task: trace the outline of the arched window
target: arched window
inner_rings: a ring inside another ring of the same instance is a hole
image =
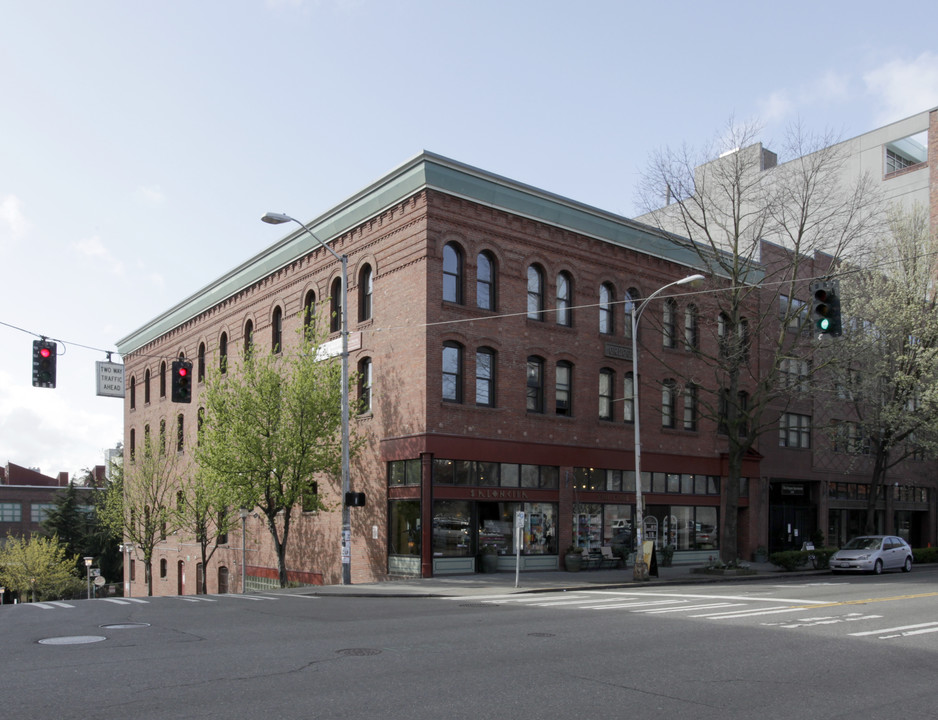
[[[204,425],[205,417],[205,407],[199,407],[197,414],[197,445],[201,443],[203,429]]]
[[[373,283],[373,273],[370,265],[365,264],[360,271],[358,284],[359,290],[359,321],[363,322],[371,319],[372,315]]]
[[[316,299],[314,290],[309,290],[305,296],[303,306],[303,325],[306,338],[310,339],[314,331],[315,323],[315,307]]]
[[[159,393],[161,398],[164,398],[166,395],[166,362],[161,360],[159,374],[160,374],[159,381]]]
[[[443,301],[462,304],[463,266],[463,257],[460,248],[451,242],[443,247]]]
[[[276,354],[282,352],[282,310],[278,305],[273,312],[271,324],[271,347],[272,353]]]
[[[177,452],[182,452],[184,448],[184,415],[180,413],[177,417]]]
[[[463,350],[461,345],[455,342],[448,341],[443,344],[442,353],[442,397],[443,401],[462,403],[462,382]]]
[[[559,361],[556,366],[555,383],[555,410],[557,415],[569,416],[572,415],[572,399],[573,395],[572,388],[572,376],[573,368],[572,364],[567,361]]]
[[[556,282],[556,321],[558,325],[567,326],[572,326],[572,303],[573,283],[572,278],[568,272],[560,272],[557,277]]]
[[[488,251],[482,251],[477,258],[476,289],[476,298],[477,308],[488,310],[496,310],[496,275],[494,258]]]
[[[358,386],[359,398],[359,414],[368,414],[372,412],[372,362],[371,358],[364,358],[359,361],[358,366],[359,388]]]
[[[530,265],[527,270],[527,318],[542,321],[544,308],[544,274],[538,265]]]
[[[165,455],[166,447],[166,422],[165,418],[160,420],[159,433],[159,440],[158,438],[159,445],[158,449],[160,456]]]
[[[691,304],[685,308],[684,323],[684,339],[685,349],[692,351],[699,350],[698,312],[695,305]]]
[[[145,370],[144,383],[144,402],[147,406],[150,402],[150,386],[151,374],[149,369]]]
[[[496,352],[490,347],[479,347],[476,352],[476,405],[495,407],[495,384]]]
[[[629,372],[624,376],[623,393],[624,421],[627,423],[634,423],[635,415],[634,416],[635,404],[635,385],[633,373]]]
[[[530,356],[527,358],[526,373],[526,411],[534,413],[544,413],[544,359],[537,356]]]
[[[131,463],[135,462],[136,446],[136,433],[134,428],[131,428],[129,435],[129,459]]]
[[[342,314],[344,310],[342,306],[342,282],[341,278],[335,278],[332,283],[331,287],[330,310],[330,332],[339,332],[342,327]]]
[[[662,427],[669,428],[673,428],[675,421],[675,400],[676,384],[673,379],[668,379],[662,382],[662,393],[661,397]]]
[[[206,348],[204,342],[199,344],[197,359],[197,378],[198,382],[204,382],[205,378],[205,370],[206,372],[205,359]]]
[[[222,332],[219,341],[219,369],[221,373],[226,373],[227,369],[228,347],[228,337],[226,332]]]
[[[136,383],[135,376],[131,376],[130,381],[130,409],[134,410],[136,406]]]
[[[615,386],[615,374],[613,370],[609,368],[602,368],[599,374],[599,418],[603,420],[613,420],[613,405]]]
[[[624,323],[624,335],[627,339],[631,339],[632,335],[632,321],[631,314],[634,307],[637,312],[639,310],[638,305],[640,301],[640,294],[636,288],[632,287],[626,293],[624,299],[624,311],[626,315]]]
[[[683,430],[693,431],[697,430],[698,402],[698,389],[696,385],[690,383],[685,386],[684,395],[683,422]]]
[[[614,324],[614,290],[610,284],[605,283],[600,286],[599,297],[599,331],[603,334],[614,334],[615,329]]]
[[[664,348],[674,348],[676,345],[676,339],[675,318],[677,313],[676,302],[672,299],[667,297],[662,304],[662,344]]]
[[[249,319],[245,324],[244,329],[243,343],[244,347],[244,356],[246,357],[250,356],[253,349],[253,321]]]

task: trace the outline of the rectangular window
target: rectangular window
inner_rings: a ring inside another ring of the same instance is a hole
[[[388,482],[389,486],[419,486],[421,483],[421,462],[418,458],[409,460],[395,461],[388,463]]]
[[[3,503],[0,503],[0,522],[21,522],[22,518],[22,507],[21,503],[16,503],[7,502]]]
[[[793,413],[782,413],[779,424],[779,445],[784,447],[810,449],[811,445],[810,439],[811,435],[811,416]]]
[[[446,342],[442,349],[442,399],[447,402],[462,402],[462,348],[459,344]]]
[[[483,348],[476,351],[476,405],[489,406],[494,406],[495,402],[494,384],[495,372],[495,368],[494,363],[495,355],[494,351],[487,348]]]
[[[623,397],[623,407],[624,421],[627,423],[634,423],[634,379],[632,373],[627,373],[624,378]]]
[[[662,427],[669,428],[673,428],[675,424],[675,397],[675,384],[673,380],[665,380],[662,386],[662,403],[661,407],[662,417]]]
[[[393,501],[389,503],[389,545],[388,552],[392,555],[406,555],[419,556],[421,547],[421,533],[420,500],[405,500],[403,501]]]
[[[780,384],[783,389],[796,392],[807,392],[809,389],[808,379],[810,374],[810,361],[804,358],[786,357],[781,360],[779,371],[780,373]]]
[[[56,507],[54,503],[31,503],[30,508],[30,519],[32,523],[41,523],[45,521],[51,511]]]

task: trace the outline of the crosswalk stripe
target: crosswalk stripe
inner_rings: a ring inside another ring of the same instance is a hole
[[[731,607],[737,607],[742,606],[742,603],[716,603],[714,604],[694,605],[669,608],[654,608],[632,611],[637,613],[652,614],[658,614],[708,609]]]
[[[891,628],[885,628],[877,630],[850,633],[851,636],[858,637],[874,635],[879,635],[887,633],[900,633],[901,635],[912,634],[920,634],[923,632],[933,632],[938,631],[938,622],[931,622]],[[928,630],[923,630],[926,628],[933,628]]]

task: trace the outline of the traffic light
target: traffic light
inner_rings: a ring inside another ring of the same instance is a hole
[[[34,387],[56,388],[56,369],[57,347],[56,343],[43,339],[33,341],[33,354],[32,383]]]
[[[810,287],[812,295],[812,318],[815,329],[819,335],[827,335],[838,337],[842,334],[842,328],[840,306],[839,279],[825,279],[813,282]]]
[[[177,403],[190,403],[192,394],[191,389],[192,365],[191,361],[177,360],[172,363],[171,401]]]
[[[365,494],[360,492],[347,492],[345,495],[345,505],[349,507],[365,507]]]

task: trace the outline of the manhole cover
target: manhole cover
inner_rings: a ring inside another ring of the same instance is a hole
[[[58,637],[42,639],[38,641],[39,644],[52,645],[66,645],[87,644],[94,643],[106,640],[105,636],[65,636],[63,637]]]
[[[372,656],[380,654],[382,650],[370,648],[351,648],[349,649],[341,649],[336,651],[336,654],[344,656]]]
[[[105,629],[130,629],[150,627],[149,623],[132,622],[128,623],[105,624],[98,627]]]

